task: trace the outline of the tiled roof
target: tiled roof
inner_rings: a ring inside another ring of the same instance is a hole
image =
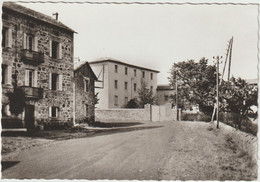
[[[42,21],[46,23],[51,24],[64,29],[68,30],[72,32],[76,32],[62,23],[51,17],[33,10],[17,4],[12,2],[3,2],[3,6],[2,4],[3,9],[5,8],[28,16]]]
[[[109,58],[105,58],[105,59],[95,61],[89,62],[90,66],[92,64],[97,64],[107,62],[112,62],[118,64],[120,64],[132,67],[139,69],[146,70],[154,72],[159,73],[159,71],[148,68],[138,66],[130,64],[117,60]]]

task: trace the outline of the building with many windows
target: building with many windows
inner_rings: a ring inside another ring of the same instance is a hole
[[[55,19],[30,9],[11,2],[4,2],[2,8],[2,38],[2,114],[3,118],[11,115],[9,108],[9,101],[6,92],[13,90],[14,81],[13,76],[17,76],[17,85],[24,90],[26,97],[26,105],[25,110],[21,117],[24,119],[27,128],[32,128],[39,123],[46,122],[54,123],[67,122],[71,122],[73,115],[73,84],[72,80],[74,72],[73,65],[73,50],[74,30],[73,30]]]
[[[144,81],[149,89],[153,91],[154,95],[156,94],[157,82],[157,75],[159,71],[130,64],[122,62],[117,60],[109,59],[103,59],[105,60],[94,61],[89,63],[94,72],[97,76],[99,81],[95,88],[98,93],[99,102],[96,107],[99,109],[116,108],[120,108],[125,106],[128,102],[130,100],[138,97],[138,91],[141,87],[141,82]]]

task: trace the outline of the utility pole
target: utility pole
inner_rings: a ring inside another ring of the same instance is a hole
[[[218,118],[219,114],[219,60],[223,57],[221,56],[222,57],[216,56],[218,57],[213,57],[213,59],[216,59],[216,66],[217,66],[216,70],[217,68],[216,72],[217,76],[216,74],[216,96],[217,94],[216,99],[216,108],[217,106],[216,110],[217,108],[216,113],[217,129],[219,129],[219,122]]]
[[[177,70],[175,73],[175,79],[176,93],[176,107],[177,117],[177,121],[179,121],[179,117],[178,106],[178,90],[177,77]]]

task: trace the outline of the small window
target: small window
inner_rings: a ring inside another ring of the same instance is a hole
[[[7,65],[2,65],[2,84],[6,84],[7,70]]]
[[[51,90],[58,90],[58,74],[52,73],[51,84]]]
[[[137,85],[138,84],[134,83],[134,91],[138,90],[137,89]]]
[[[26,48],[27,46],[27,50],[29,50],[31,52],[33,49],[33,36],[32,35],[28,35],[27,33],[26,46],[27,44]]]
[[[127,91],[128,87],[128,82],[125,82],[125,88]]]
[[[136,69],[134,69],[134,75],[136,78]]]
[[[56,118],[58,117],[59,113],[59,108],[57,107],[51,107],[50,112],[51,112],[50,115],[51,117]]]
[[[117,106],[118,106],[118,96],[115,96],[114,99],[114,105]]]
[[[125,105],[127,105],[128,101],[128,97],[125,97]]]
[[[28,86],[32,87],[33,85],[33,71],[32,70],[28,70],[28,74],[29,78],[28,77],[29,85]]]
[[[52,41],[52,58],[57,59],[58,57],[58,49],[59,45],[58,47],[59,43],[55,41]]]
[[[114,82],[114,88],[117,89],[118,87],[118,81],[116,79]]]
[[[150,86],[150,90],[153,91],[153,86]]]
[[[165,95],[164,98],[165,101],[168,101],[169,100],[169,96],[167,95]]]
[[[125,67],[125,75],[129,74],[128,73],[128,69],[129,68]]]
[[[142,71],[142,77],[145,78],[145,71]]]
[[[115,65],[115,73],[119,72],[118,71],[118,65]]]
[[[8,29],[7,28],[3,28],[2,31],[2,47],[7,47],[7,31]]]
[[[89,91],[89,80],[88,79],[84,79],[84,91],[87,92]]]
[[[10,84],[11,86],[11,80],[12,68],[13,67],[2,64],[2,84]]]
[[[151,80],[153,80],[153,73],[150,74]]]

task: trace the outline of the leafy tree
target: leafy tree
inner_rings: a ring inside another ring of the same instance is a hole
[[[241,116],[237,119],[237,121],[238,127],[241,128],[241,118],[245,117],[252,113],[253,111],[250,106],[257,106],[258,89],[251,86],[243,79],[239,78],[235,79],[237,78],[232,77],[229,82],[222,82],[222,84],[220,88],[220,107],[222,111],[225,111],[234,113]]]
[[[135,98],[130,100],[129,100],[125,107],[128,108],[139,108],[140,107],[137,99]]]
[[[8,92],[7,94],[8,100],[9,98],[10,112],[16,116],[17,116],[22,113],[26,105],[26,99],[24,91],[23,92],[22,88],[18,87],[17,82],[17,74],[13,75],[14,82],[13,83],[13,90]]]
[[[198,105],[201,112],[209,113],[213,111],[215,99],[216,95],[215,96],[216,90],[215,92],[216,84],[216,69],[215,65],[208,65],[208,59],[203,58],[198,62],[193,61],[195,60],[191,60],[175,63],[172,67],[169,79],[171,86],[175,86],[177,79],[178,91],[178,98],[181,98],[185,103],[182,104],[185,106]]]
[[[139,104],[141,108],[144,108],[144,105],[147,104],[153,104],[155,101],[155,97],[153,97],[153,95],[152,90],[148,89],[146,84],[143,80],[141,84],[141,89],[138,90],[138,92]]]

